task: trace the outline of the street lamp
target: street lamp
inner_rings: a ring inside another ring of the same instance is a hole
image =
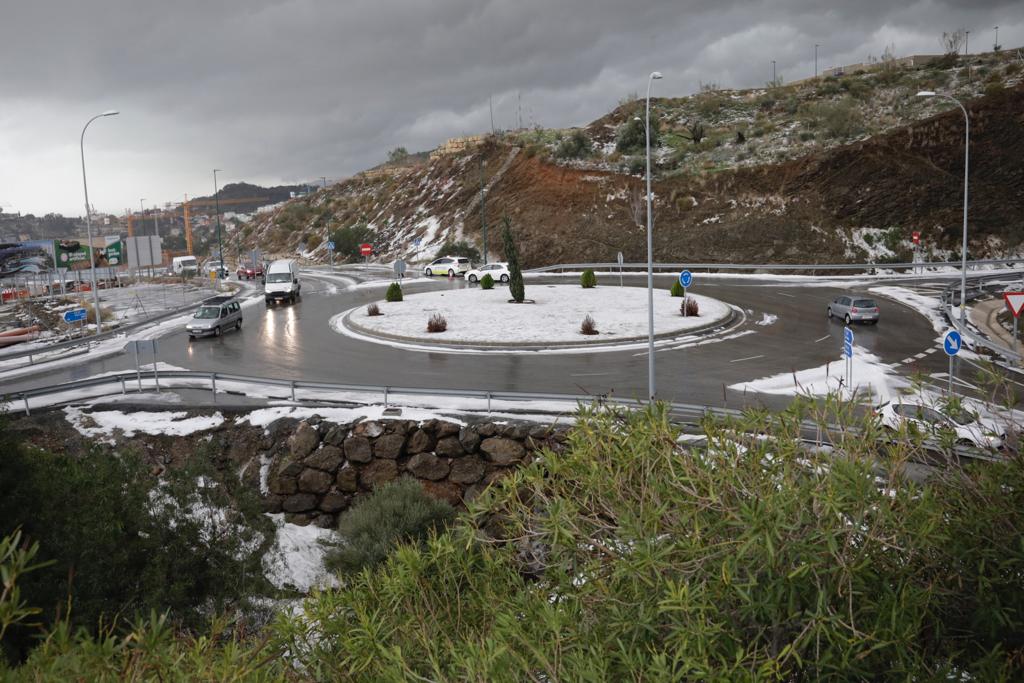
[[[964,114],[965,122],[964,184],[963,219],[962,247],[961,252],[962,261],[961,282],[960,313],[961,326],[965,324],[966,314],[966,277],[968,226],[967,222],[968,200],[969,144],[969,116],[967,111],[960,101],[948,95],[937,93],[933,91],[919,91],[917,97],[939,97],[950,101],[956,104]]]
[[[488,247],[486,218],[485,211],[485,196],[486,192],[485,181],[485,170],[486,162],[481,154],[480,167],[480,209],[482,228],[482,256],[484,265],[488,263],[487,245]]]
[[[83,181],[83,187],[85,199],[87,231],[87,237],[89,245],[90,263],[96,330],[98,336],[101,331],[101,318],[96,276],[95,259],[93,252],[90,205],[88,193],[85,161],[84,154],[84,136],[87,129],[92,122],[98,118],[119,115],[119,110],[108,110],[89,119],[83,128],[80,138],[80,147]]]
[[[221,231],[221,222],[219,204],[219,191],[217,181],[217,173],[222,171],[222,169],[213,169],[213,173],[215,188],[215,202],[217,218],[217,230],[218,252],[219,266],[216,278],[220,279],[224,268],[223,253]]]
[[[814,44],[814,73],[815,79],[818,75],[818,52],[819,44]]]
[[[648,312],[648,389],[649,399],[653,401],[656,393],[655,376],[654,347],[653,281],[652,212],[651,167],[650,138],[650,94],[652,81],[664,78],[660,72],[655,71],[650,74],[647,86],[645,113],[646,176],[647,212],[647,260]]]

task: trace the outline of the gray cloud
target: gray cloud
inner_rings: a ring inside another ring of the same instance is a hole
[[[82,205],[77,144],[81,125],[93,114],[114,106],[123,114],[94,123],[87,140],[91,200],[99,210],[117,211],[136,206],[141,195],[151,203],[179,200],[184,193],[205,194],[212,190],[211,167],[225,168],[224,179],[272,182],[343,176],[379,162],[392,146],[429,149],[449,136],[489,129],[488,96],[493,98],[496,127],[514,126],[520,92],[524,122],[552,126],[582,125],[606,112],[629,92],[641,92],[651,69],[666,73],[655,94],[676,96],[692,92],[704,81],[727,87],[755,87],[770,79],[772,59],[787,81],[808,76],[813,70],[813,45],[820,42],[819,67],[858,61],[892,44],[897,54],[936,52],[942,30],[970,28],[972,48],[990,49],[996,23],[1004,46],[1024,45],[1024,8],[1019,1],[950,2],[919,0],[901,4],[874,0],[816,3],[798,0],[687,0],[503,0],[350,0],[346,2],[250,0],[160,2],[119,0],[37,1],[5,8],[5,39],[0,45],[0,200],[21,211],[80,213]]]

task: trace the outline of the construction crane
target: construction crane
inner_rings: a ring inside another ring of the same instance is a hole
[[[197,199],[189,200],[186,193],[184,202],[182,205],[183,210],[187,249],[189,254],[192,254],[192,244],[193,246],[190,209],[195,206],[227,206],[244,204],[263,203],[269,202],[271,198],[265,197],[256,197],[229,199],[221,199],[211,198],[196,200]]]

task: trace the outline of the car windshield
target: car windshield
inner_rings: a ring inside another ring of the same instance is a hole
[[[854,307],[869,308],[874,308],[878,306],[875,301],[871,299],[858,299],[853,302]]]
[[[219,317],[220,313],[219,307],[215,306],[203,306],[198,309],[194,315],[194,318],[201,319],[215,319]]]
[[[975,417],[970,413],[961,409],[960,411],[952,412],[949,416],[958,426],[966,426],[975,422]]]
[[[184,267],[191,267],[193,268],[197,266],[197,262],[195,258],[191,259],[184,259],[179,263]]]
[[[267,276],[267,283],[277,283],[290,282],[291,278],[289,273],[285,272],[286,273],[272,273]]]

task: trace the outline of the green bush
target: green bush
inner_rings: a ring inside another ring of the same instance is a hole
[[[27,446],[5,423],[0,426],[0,537],[18,530],[39,546],[38,560],[51,563],[19,580],[22,598],[41,611],[40,622],[50,629],[65,619],[69,628],[96,633],[100,626],[154,610],[168,613],[175,626],[196,627],[205,623],[210,613],[242,605],[248,599],[268,589],[261,568],[262,549],[272,525],[259,511],[255,494],[227,478],[217,484],[197,489],[198,476],[214,482],[216,472],[201,452],[185,468],[166,471],[159,485],[141,458],[132,451],[106,452],[97,449],[86,454],[52,453]],[[34,631],[21,626],[10,629],[2,647],[14,661],[22,658],[37,642]],[[228,515],[226,524],[216,524],[191,510],[227,509],[232,505],[242,512]],[[68,612],[69,595],[74,607]]]
[[[364,243],[373,243],[374,232],[364,223],[359,223],[354,225],[336,230],[332,235],[332,239],[335,243],[335,255],[341,258],[360,257],[360,245]]]
[[[455,242],[446,242],[439,248],[435,255],[435,259],[447,256],[455,256],[468,258],[474,262],[480,262],[480,252],[473,246],[463,239]]]
[[[575,129],[569,136],[562,140],[555,152],[555,157],[563,159],[579,159],[587,157],[592,154],[593,148],[591,141],[584,131],[580,129]]]
[[[643,113],[641,110],[636,118],[632,117],[619,126],[616,141],[616,151],[626,155],[641,154],[645,153],[646,147],[645,125],[643,119]],[[660,139],[660,123],[658,117],[652,113],[650,118],[651,126],[650,145],[653,150],[658,146]]]
[[[358,670],[361,680],[713,680],[718,681],[907,680],[1019,680],[1024,673],[1020,652],[1024,599],[1019,580],[1024,567],[1024,459],[1016,457],[965,469],[937,470],[925,485],[903,478],[901,463],[924,452],[905,439],[879,459],[880,426],[852,418],[837,400],[817,408],[805,403],[781,416],[754,411],[735,421],[704,421],[705,446],[681,447],[664,406],[636,413],[584,409],[559,456],[547,453],[491,488],[446,532],[422,545],[398,548],[382,566],[309,598],[304,611],[289,618],[284,643],[316,643],[295,655],[303,669],[333,680]],[[841,410],[851,428],[833,432],[839,457],[800,446],[800,421],[813,409],[831,415]],[[889,475],[878,475],[878,462],[886,462]]]
[[[672,297],[683,297],[685,294],[685,289],[678,280],[674,280],[670,288],[670,293]]]
[[[826,102],[809,105],[802,110],[801,117],[804,124],[809,128],[822,130],[827,137],[842,140],[861,134],[864,130],[864,123],[863,118],[855,101],[852,97],[847,97],[838,102]]]
[[[454,517],[454,510],[450,505],[429,496],[415,479],[404,477],[379,488],[371,496],[356,504],[339,518],[338,530],[343,539],[341,544],[331,550],[325,558],[326,565],[333,570],[350,574],[379,565],[400,544],[422,544],[431,533],[439,530]]]
[[[486,273],[480,280],[480,284],[481,288],[485,290],[491,290],[494,286],[494,280],[490,273]]]
[[[403,292],[401,286],[398,282],[393,282],[388,288],[386,292],[386,302],[399,302],[403,301]]]
[[[592,288],[596,287],[597,283],[596,275],[592,269],[586,269],[581,275],[580,283],[583,288]]]

